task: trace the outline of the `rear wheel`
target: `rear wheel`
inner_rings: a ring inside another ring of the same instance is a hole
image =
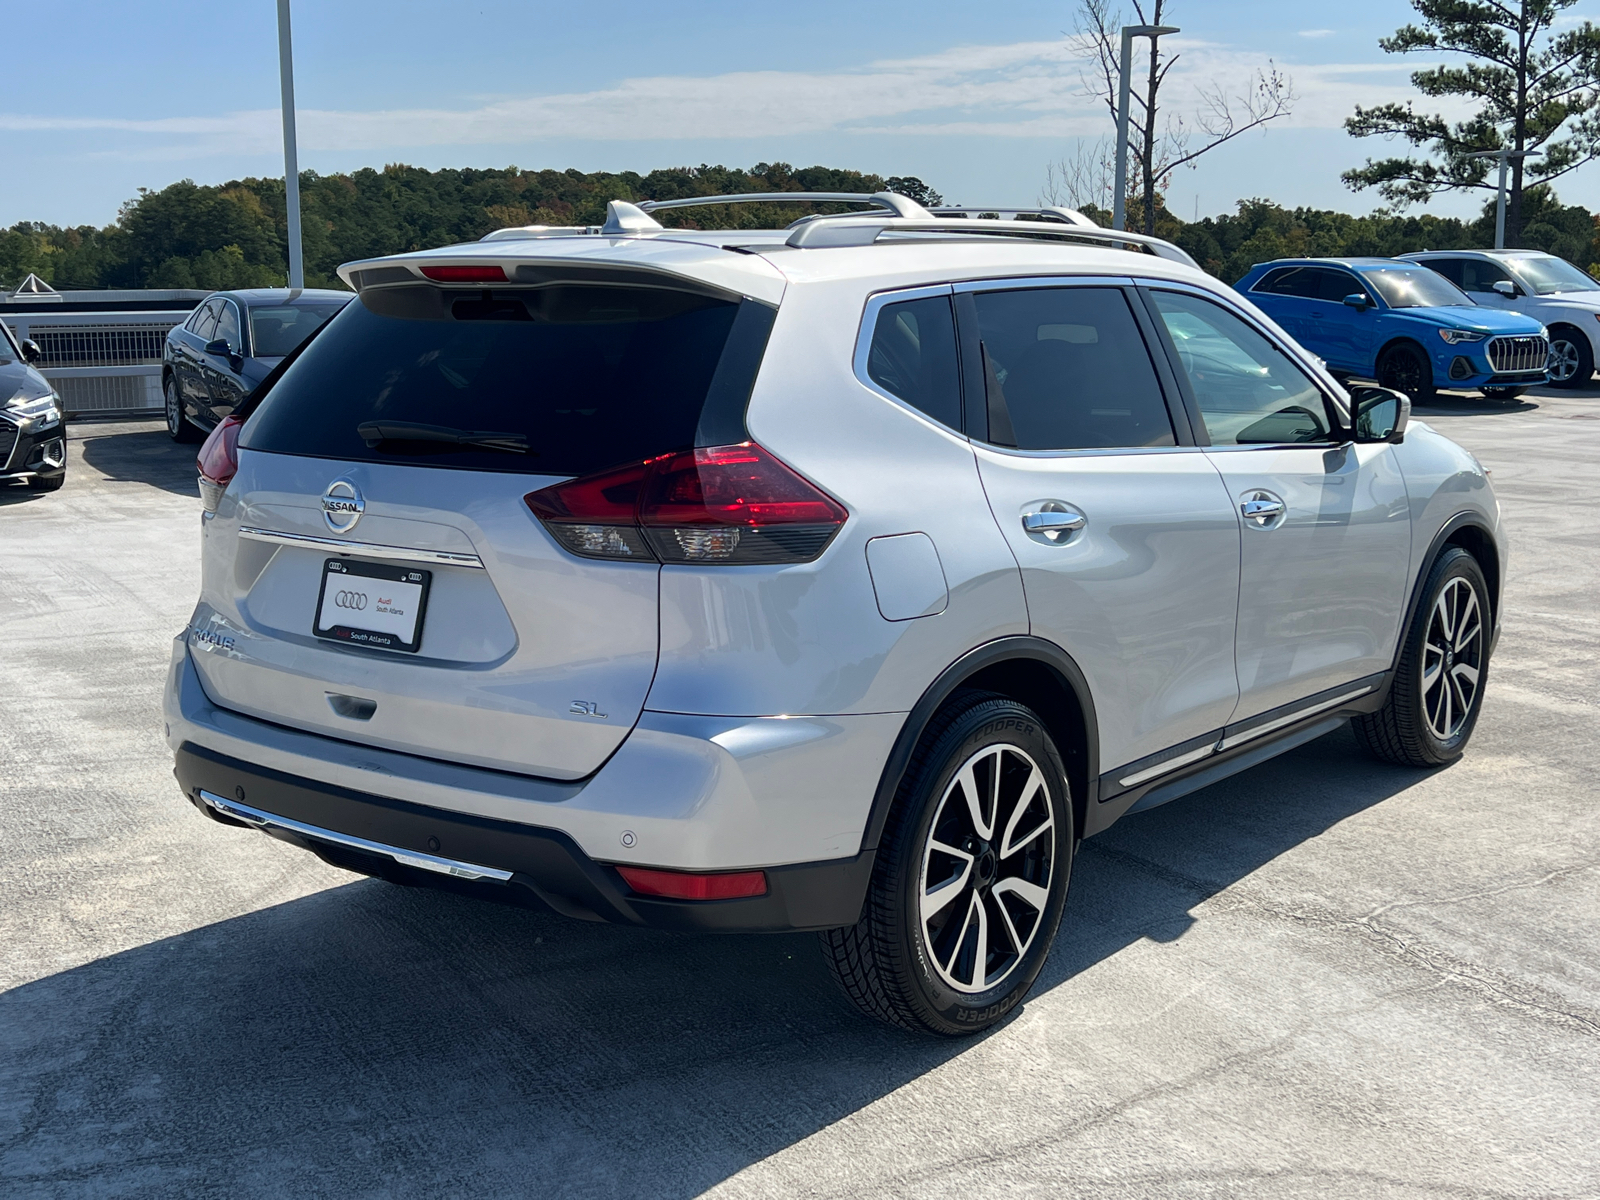
[[[174,378],[168,374],[163,383],[165,416],[168,434],[177,443],[191,443],[200,441],[203,433],[189,420],[184,411]]]
[[[948,1036],[971,1034],[993,1025],[1019,1004],[1039,974],[1059,926],[1069,880],[1074,836],[1070,795],[1059,755],[1038,717],[1027,707],[995,695],[974,692],[952,706],[931,725],[913,758],[882,837],[864,915],[858,925],[822,934],[825,957],[847,995],[866,1013],[905,1028]]]
[[[1550,386],[1561,388],[1574,388],[1586,385],[1592,378],[1595,366],[1593,350],[1588,340],[1580,331],[1568,326],[1559,326],[1551,330],[1548,361]]]
[[[1433,566],[1408,631],[1389,695],[1379,711],[1356,717],[1351,724],[1368,751],[1385,760],[1413,767],[1442,766],[1462,756],[1478,719],[1487,676],[1491,622],[1487,582],[1475,558],[1461,547],[1448,547]]]
[[[1431,363],[1423,350],[1411,343],[1401,342],[1385,350],[1377,364],[1377,381],[1380,386],[1404,392],[1415,405],[1435,398],[1435,393]]]

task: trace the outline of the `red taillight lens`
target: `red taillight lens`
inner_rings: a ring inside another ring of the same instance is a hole
[[[197,458],[199,484],[203,506],[208,513],[215,513],[228,484],[236,473],[238,464],[237,443],[243,420],[230,415],[215,427],[202,445]]]
[[[707,874],[618,866],[617,871],[634,892],[644,895],[690,900],[714,900],[762,896],[768,892],[768,886],[764,871],[753,871]]]
[[[435,281],[449,283],[485,283],[506,282],[507,278],[503,266],[491,265],[438,265],[422,266],[421,271],[424,276]]]
[[[753,442],[677,453],[552,486],[525,497],[530,508],[568,549],[583,556],[610,558],[655,558],[665,562],[775,564],[810,561],[818,557],[849,514],[836,501]]]

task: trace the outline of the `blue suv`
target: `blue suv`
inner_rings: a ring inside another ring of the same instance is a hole
[[[1493,399],[1511,399],[1547,380],[1548,332],[1538,320],[1517,313],[1480,306],[1445,277],[1405,261],[1384,258],[1286,259],[1256,265],[1234,286],[1306,348],[1324,359],[1334,374],[1374,380],[1424,402],[1439,388],[1476,388]]]

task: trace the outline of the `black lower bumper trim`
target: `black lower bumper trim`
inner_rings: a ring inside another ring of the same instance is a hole
[[[559,831],[451,812],[343,788],[249,764],[187,742],[176,751],[175,774],[188,799],[213,819],[237,825],[198,798],[201,790],[297,822],[417,854],[440,856],[513,873],[508,883],[468,881],[401,864],[390,858],[281,829],[268,830],[276,837],[310,850],[333,865],[401,883],[432,887],[516,903],[537,902],[567,916],[668,929],[748,932],[823,929],[853,924],[859,919],[874,862],[870,850],[849,859],[766,868],[769,892],[761,897],[705,902],[671,900],[633,895],[614,868],[589,858],[569,836]]]

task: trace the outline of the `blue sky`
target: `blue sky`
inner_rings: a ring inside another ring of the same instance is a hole
[[[302,167],[330,172],[399,161],[420,165],[643,170],[704,162],[744,166],[770,159],[920,176],[958,203],[1037,203],[1048,164],[1108,131],[1111,123],[1080,87],[1080,64],[1064,41],[1073,19],[1072,3],[923,1],[914,6],[821,0],[781,5],[713,0],[675,7],[621,0],[594,6],[506,0],[296,0],[294,21]],[[0,226],[23,219],[104,224],[135,191],[187,177],[203,183],[282,172],[274,0],[35,0],[14,53],[0,118],[7,167],[0,179]],[[1405,0],[1345,0],[1341,3],[1169,0],[1170,17],[1185,33],[1163,44],[1183,54],[1171,88],[1175,101],[1199,85],[1244,80],[1269,59],[1291,74],[1299,97],[1293,118],[1227,146],[1175,178],[1168,202],[1182,217],[1228,210],[1242,196],[1366,212],[1379,200],[1344,189],[1338,173],[1389,147],[1350,139],[1339,126],[1354,104],[1409,96],[1408,72],[1422,63],[1381,53],[1375,41],[1410,19]],[[1594,202],[1600,170],[1592,167],[1560,185],[1568,202]],[[1447,214],[1477,211],[1479,196],[1436,200],[1431,210]],[[1600,19],[1600,0],[1584,0],[1572,13]]]

